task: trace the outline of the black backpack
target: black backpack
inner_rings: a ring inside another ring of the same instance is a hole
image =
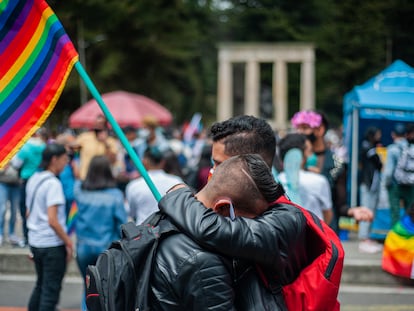
[[[177,228],[158,211],[140,225],[136,225],[130,222],[121,226],[121,239],[112,243],[110,247],[98,257],[96,264],[88,266],[86,276],[86,303],[89,311],[118,311],[123,310],[144,311],[149,310],[150,279],[155,253],[161,239],[174,233],[179,232]]]

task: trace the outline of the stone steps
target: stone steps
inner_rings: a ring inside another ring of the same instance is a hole
[[[342,283],[346,284],[373,285],[384,285],[393,286],[398,284],[395,278],[382,270],[381,265],[381,254],[362,254],[358,252],[358,245],[357,241],[344,241],[343,244],[345,251],[345,259],[344,268],[342,276]],[[17,248],[5,245],[0,248],[0,274],[35,274],[34,265],[32,261],[28,258],[30,252],[29,248]],[[67,275],[75,277],[80,275],[76,263],[76,259],[72,259],[67,270]]]

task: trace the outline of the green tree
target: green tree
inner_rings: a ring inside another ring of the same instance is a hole
[[[70,36],[76,45],[80,26],[84,28],[84,39],[89,45],[86,52],[86,63],[87,71],[101,93],[119,89],[140,93],[158,101],[172,111],[177,122],[190,118],[192,114],[197,111],[213,113],[211,98],[215,91],[212,87],[211,68],[215,62],[213,55],[215,51],[209,37],[211,20],[208,6],[195,5],[191,2],[177,0],[105,1],[84,0],[86,1],[73,0],[69,2],[50,2]],[[70,94],[71,99],[62,95],[62,102],[74,102],[76,79],[72,75],[64,95]],[[104,36],[105,40],[96,44],[92,44],[97,36]]]
[[[389,8],[388,1],[362,1],[352,0],[348,1],[336,1],[331,18],[320,30],[317,40],[318,51],[317,56],[318,68],[318,80],[317,96],[319,108],[327,113],[335,123],[340,123],[340,116],[336,113],[342,110],[343,95],[350,90],[357,84],[363,83],[373,75],[383,69],[386,64],[386,44],[389,32],[385,22],[386,18],[386,13]]]
[[[206,123],[215,120],[217,79],[217,44],[224,41],[259,42],[278,42],[301,41],[314,43],[316,47],[316,86],[317,108],[323,110],[338,125],[341,121],[341,116],[343,95],[355,85],[364,82],[398,57],[414,66],[414,40],[410,28],[414,7],[414,2],[407,0],[368,0],[364,1],[310,0],[299,1],[277,0],[130,0],[79,0],[65,1],[49,0],[50,4],[57,14],[76,46],[81,25],[84,30],[83,38],[89,44],[86,50],[86,68],[92,79],[102,93],[118,89],[141,93],[155,99],[173,111],[177,124],[189,119],[194,112],[202,112]],[[75,71],[70,78],[56,110],[65,117],[79,105],[79,80]],[[299,71],[296,65],[288,71],[294,81],[289,87],[289,94],[299,94]],[[264,70],[263,83],[271,81],[271,70]],[[292,103],[291,111],[297,108],[297,103]],[[105,41],[96,42],[104,34]]]

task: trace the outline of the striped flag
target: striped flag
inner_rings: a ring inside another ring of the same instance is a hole
[[[68,215],[67,220],[66,227],[67,225],[67,231],[68,235],[72,235],[75,231],[76,226],[76,222],[78,215],[78,209],[77,205],[75,201],[73,201]]]
[[[409,215],[405,215],[388,233],[385,240],[384,245],[382,261],[382,268],[387,272],[396,276],[414,280],[414,222]]]
[[[0,154],[0,168],[4,166],[19,149],[47,119],[58,101],[72,67],[78,60],[78,55],[73,45],[56,16],[44,0],[0,0]]]

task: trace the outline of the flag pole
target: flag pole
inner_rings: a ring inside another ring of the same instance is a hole
[[[131,159],[149,187],[157,201],[161,200],[161,196],[159,192],[152,181],[137,154],[130,144],[122,130],[118,124],[105,104],[100,94],[92,81],[82,65],[78,60],[75,64],[75,67],[85,84],[99,105],[109,123],[111,124],[112,128],[126,150]]]

